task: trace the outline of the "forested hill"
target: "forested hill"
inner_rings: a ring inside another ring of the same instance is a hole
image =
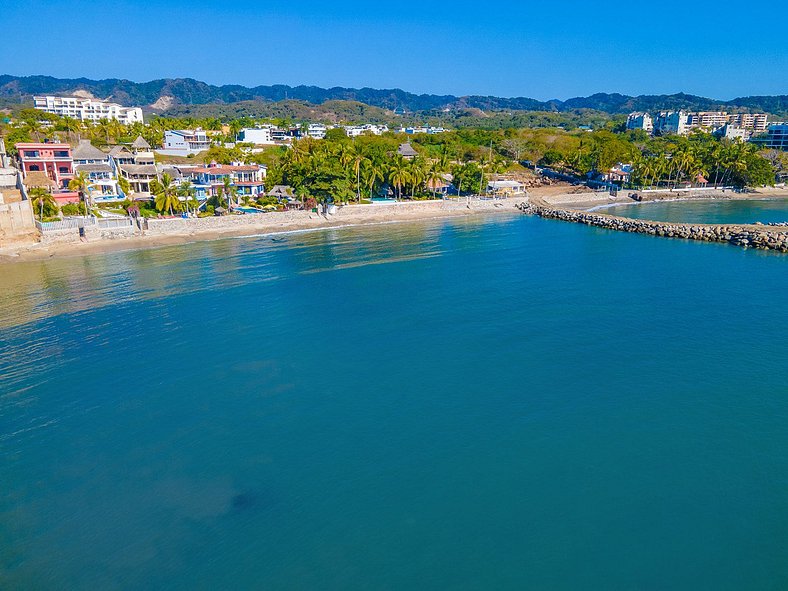
[[[293,99],[318,105],[333,100],[354,101],[389,110],[399,109],[411,112],[429,111],[447,108],[465,108],[489,111],[506,110],[529,111],[557,111],[562,112],[589,109],[611,114],[681,108],[689,110],[741,110],[764,111],[779,117],[788,117],[788,95],[743,97],[725,101],[684,94],[631,96],[603,93],[563,100],[540,101],[524,97],[508,98],[488,96],[465,96],[416,94],[397,89],[353,88],[273,85],[250,87],[235,85],[216,86],[192,79],[160,79],[142,83],[116,79],[94,80],[84,78],[62,79],[46,76],[26,76],[0,75],[0,100],[6,104],[29,102],[33,94],[78,94],[111,100],[127,106],[142,106],[149,110],[163,111],[181,105],[230,104],[246,101],[278,101]]]

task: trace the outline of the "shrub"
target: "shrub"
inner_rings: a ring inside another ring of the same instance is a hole
[[[73,203],[69,203],[62,206],[61,211],[64,216],[73,216],[80,215],[80,208],[78,204]]]

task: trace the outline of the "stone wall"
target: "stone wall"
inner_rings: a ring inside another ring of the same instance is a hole
[[[0,246],[2,246],[22,241],[35,241],[38,236],[38,231],[35,224],[30,201],[26,200],[6,203],[0,193]]]
[[[690,224],[661,222],[626,218],[605,214],[556,208],[536,203],[523,202],[517,207],[524,213],[531,214],[546,218],[585,224],[613,230],[668,237],[715,242],[724,242],[736,245],[783,252],[788,252],[788,230],[781,230],[774,227],[764,226],[717,224]]]

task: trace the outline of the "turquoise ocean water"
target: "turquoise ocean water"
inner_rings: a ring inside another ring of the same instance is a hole
[[[0,266],[0,589],[322,589],[458,589],[755,590],[788,588],[788,256],[714,244],[662,239],[522,216],[497,216],[229,240]]]
[[[765,199],[761,200],[751,200],[729,201],[723,200],[673,201],[634,203],[603,208],[600,212],[619,216],[669,222],[736,224],[783,222],[788,221],[788,199]]]

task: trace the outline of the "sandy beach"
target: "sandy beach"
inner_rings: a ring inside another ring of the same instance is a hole
[[[265,214],[188,219],[155,219],[149,221],[150,229],[142,233],[117,234],[80,241],[73,235],[66,240],[45,239],[40,242],[17,243],[0,248],[0,264],[57,257],[65,257],[123,250],[149,248],[231,237],[269,234],[350,226],[373,225],[463,216],[491,214],[517,214],[516,205],[526,200],[525,195],[506,199],[456,199],[429,201],[407,201],[390,203],[340,206],[333,214],[324,215],[306,211],[273,212]],[[539,204],[579,210],[603,210],[607,206],[632,202],[625,190],[615,197],[603,192],[593,192],[584,187],[574,187],[565,183],[529,190],[529,197]],[[643,194],[643,201],[653,201],[788,198],[788,188],[779,187],[761,189],[747,193],[712,191],[700,193],[689,193],[680,191]]]
[[[518,214],[514,206],[526,199],[521,196],[516,198],[491,200],[469,199],[464,198],[441,201],[419,201],[364,205],[349,205],[338,207],[335,213],[326,215],[303,211],[275,212],[265,214],[188,219],[162,219],[150,220],[151,229],[142,234],[116,235],[111,238],[95,238],[83,241],[70,237],[68,241],[26,243],[16,244],[0,248],[0,264],[57,257],[79,256],[88,254],[133,249],[150,248],[237,236],[262,235],[317,229],[382,224],[484,214]]]

